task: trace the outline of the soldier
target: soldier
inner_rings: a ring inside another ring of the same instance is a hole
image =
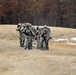
[[[20,47],[24,47],[24,43],[25,37],[23,32],[22,32],[25,27],[25,23],[18,23],[17,29],[15,30],[19,31],[20,36],[19,40],[20,38]]]
[[[49,50],[48,43],[48,42],[51,38],[50,34],[51,36],[50,32],[51,32],[49,28],[48,29],[46,25],[45,24],[43,28],[42,29],[41,36],[40,40],[41,39],[40,45],[41,43],[41,49],[44,50]]]
[[[35,46],[35,37],[36,29],[32,26],[34,25],[30,24],[30,27],[34,35],[31,35],[32,39],[32,46]]]
[[[36,34],[35,38],[37,41],[37,49],[40,49],[40,28],[38,26],[36,29]]]
[[[30,26],[30,23],[26,23],[26,25],[23,31],[23,32],[25,35],[25,47],[23,48],[28,49],[32,49],[32,37],[34,34],[34,33]]]
[[[31,29],[32,33],[31,37],[32,41],[31,39],[32,42],[30,42],[30,46],[34,46],[35,44],[35,34],[36,30],[31,23],[27,23],[29,24],[29,28]]]

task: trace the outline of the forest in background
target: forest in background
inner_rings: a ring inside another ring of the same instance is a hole
[[[46,24],[50,26],[64,27],[75,28],[76,28],[76,0],[0,0],[0,24],[18,24],[20,21],[20,23],[23,22],[29,22],[33,24],[34,25],[42,25]]]

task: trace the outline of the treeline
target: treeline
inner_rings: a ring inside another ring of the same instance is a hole
[[[16,24],[20,22],[29,22],[35,25],[41,25],[46,24],[52,26],[65,27],[76,28],[76,0],[0,0],[0,24]]]

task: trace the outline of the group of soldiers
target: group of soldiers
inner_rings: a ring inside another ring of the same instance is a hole
[[[47,25],[42,26],[44,27],[39,27],[35,28],[31,23],[18,23],[17,28],[16,30],[19,31],[20,37],[20,47],[24,47],[24,49],[32,49],[34,39],[35,41],[36,39],[37,45],[37,49],[45,50],[49,50],[48,41],[53,38],[51,38],[51,33],[50,28],[47,27]]]

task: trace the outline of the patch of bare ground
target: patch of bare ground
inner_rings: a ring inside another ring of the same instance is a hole
[[[0,75],[76,75],[76,45],[69,45],[62,42],[63,43],[52,43],[54,42],[49,43],[49,50],[45,51],[37,49],[36,48],[35,46],[32,50],[26,50],[23,48],[19,47],[19,34],[16,30],[16,25],[0,25]],[[53,39],[56,39],[60,37],[67,38],[76,37],[76,31],[75,29],[65,28],[50,27]]]

